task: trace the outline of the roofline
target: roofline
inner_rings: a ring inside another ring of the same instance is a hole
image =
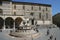
[[[10,0],[7,0],[5,1],[9,1],[13,3],[17,3],[24,4],[35,5],[39,5],[51,7],[51,5],[50,4],[46,4],[38,3],[26,2],[14,1]],[[6,0],[1,0],[4,1]]]
[[[11,0],[0,0],[1,1],[13,1]]]
[[[49,4],[44,4],[38,3],[26,2],[22,2],[12,1],[12,3],[17,3],[26,4],[35,5],[39,5],[51,7],[51,5]]]

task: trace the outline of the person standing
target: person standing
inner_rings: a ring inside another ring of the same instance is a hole
[[[49,33],[49,28],[47,31],[47,35],[49,35],[50,31]]]
[[[52,40],[53,39],[53,35],[51,35],[50,38]]]
[[[55,39],[56,40],[56,36]]]

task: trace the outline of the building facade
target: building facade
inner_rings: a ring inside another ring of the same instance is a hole
[[[47,4],[41,4],[37,3],[23,2],[19,2],[8,0],[1,0],[0,3],[0,30],[1,28],[5,29],[14,28],[15,26],[15,28],[20,25],[23,20],[25,20],[29,19],[31,21],[29,21],[31,25],[36,25],[34,24],[41,25],[48,25],[52,24],[52,18],[51,9],[51,5]]]

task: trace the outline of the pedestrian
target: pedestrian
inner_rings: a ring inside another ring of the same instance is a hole
[[[47,31],[47,35],[49,35],[49,28]]]
[[[49,38],[48,40],[50,40]]]
[[[51,40],[52,40],[53,36],[52,34],[50,37]]]
[[[39,32],[37,28],[36,30],[38,32]]]
[[[2,29],[0,29],[0,32],[2,32]]]
[[[56,40],[56,36],[55,39]]]

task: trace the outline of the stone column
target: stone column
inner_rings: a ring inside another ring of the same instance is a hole
[[[14,24],[13,30],[15,31],[15,21]]]
[[[5,30],[5,19],[4,21],[4,25],[3,30]]]

